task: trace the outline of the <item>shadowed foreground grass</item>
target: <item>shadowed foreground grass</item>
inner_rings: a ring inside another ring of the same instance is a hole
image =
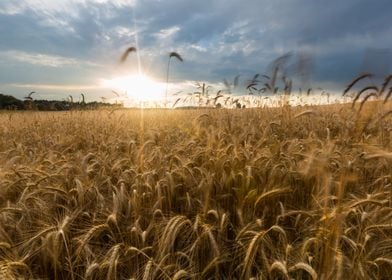
[[[93,279],[390,279],[392,275],[392,160],[390,134],[392,127],[386,108],[375,102],[366,104],[360,112],[348,106],[231,110],[186,110],[91,112],[42,112],[0,113],[0,278]]]

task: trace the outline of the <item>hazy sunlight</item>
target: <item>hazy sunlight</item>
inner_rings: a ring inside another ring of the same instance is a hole
[[[135,101],[145,102],[146,101],[161,101],[164,99],[165,89],[165,84],[153,80],[149,77],[145,75],[141,74],[136,74],[127,76],[119,77],[109,80],[104,80],[104,86],[112,88],[115,90],[124,91],[126,92],[129,98]]]

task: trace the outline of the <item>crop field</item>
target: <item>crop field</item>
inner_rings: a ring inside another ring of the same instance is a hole
[[[243,109],[137,110],[42,112],[0,112],[0,279],[392,279],[392,125],[388,102],[365,101],[360,104],[333,105]]]

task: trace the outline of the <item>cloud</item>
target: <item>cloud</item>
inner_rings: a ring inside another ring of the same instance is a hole
[[[321,84],[336,90],[364,68],[364,57],[369,49],[388,49],[392,44],[392,20],[389,16],[392,5],[389,0],[369,1],[363,0],[331,1],[327,2],[299,0],[288,1],[244,0],[206,0],[194,1],[172,0],[68,0],[64,1],[40,0],[24,0],[20,1],[0,1],[0,30],[2,37],[0,44],[0,58],[11,63],[8,67],[0,66],[0,83],[20,81],[26,84],[47,84],[42,78],[48,76],[58,82],[73,84],[113,77],[118,70],[115,65],[122,51],[129,46],[137,46],[143,69],[159,79],[165,79],[167,56],[170,51],[178,51],[184,58],[184,63],[176,63],[171,67],[170,80],[179,83],[188,80],[198,80],[217,85],[224,78],[230,79],[240,73],[244,79],[258,73],[265,73],[271,61],[287,52],[306,53],[313,58],[314,67],[311,78],[314,84]],[[136,60],[131,59],[126,66],[133,71],[137,66]],[[378,60],[385,60],[386,68],[392,62],[390,56],[385,55]],[[48,74],[48,68],[54,70]],[[23,63],[28,66],[21,68]]]
[[[158,32],[153,35],[159,40],[164,40],[169,38],[176,34],[181,28],[178,26],[174,26],[169,28],[163,29],[162,29]]]
[[[88,90],[101,89],[102,87],[98,85],[84,85],[66,84],[68,85],[60,84],[31,84],[19,83],[16,83],[12,84],[8,84],[7,86],[19,88],[31,89],[32,88],[39,90],[44,90],[65,91],[83,91]]]
[[[0,13],[9,15],[22,14],[29,11],[33,11],[49,16],[54,14],[59,13],[77,14],[79,7],[84,6],[84,7],[94,5],[103,5],[101,6],[110,5],[121,8],[126,7],[132,7],[136,5],[136,0],[67,0],[59,2],[60,1],[44,0],[25,0],[21,1],[4,1],[0,2]]]
[[[53,68],[68,66],[82,64],[97,65],[93,63],[88,61],[81,61],[77,59],[60,56],[49,55],[37,53],[31,53],[20,51],[4,51],[0,53],[0,58],[7,59],[11,59],[19,62],[37,65],[51,67],[55,67]]]

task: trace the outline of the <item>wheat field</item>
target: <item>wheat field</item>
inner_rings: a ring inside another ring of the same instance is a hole
[[[387,106],[377,102],[368,102],[360,108],[343,105],[242,109],[140,110],[44,112],[0,112],[0,279],[392,279],[392,165],[391,118]]]

